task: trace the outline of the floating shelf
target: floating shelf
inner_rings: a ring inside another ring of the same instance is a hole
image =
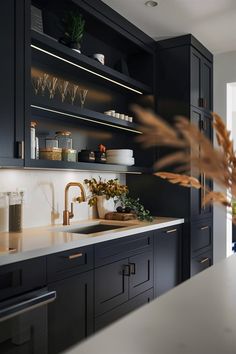
[[[128,173],[139,174],[144,173],[148,173],[149,169],[144,167],[132,166],[127,166],[111,164],[90,163],[82,162],[68,162],[60,161],[38,160],[29,160],[25,167],[28,168],[35,169],[39,168],[40,169],[56,169],[73,170],[92,171],[105,172]]]
[[[152,93],[152,88],[136,80],[113,69],[105,65],[100,64],[99,62],[82,54],[77,53],[71,49],[61,44],[56,40],[48,36],[32,30],[31,33],[31,46],[33,50],[54,60],[58,60],[68,65],[71,65],[79,69],[83,70],[87,72],[111,83],[112,84],[117,85],[125,89],[137,94],[148,94]]]
[[[138,130],[138,126],[137,124],[122,120],[97,112],[85,108],[81,109],[80,107],[66,103],[61,104],[56,101],[50,101],[41,96],[34,96],[32,100],[31,108],[33,114],[39,114],[51,118],[55,117],[64,118],[68,117],[68,118],[77,120],[83,120],[94,124],[98,124],[113,128],[118,129],[137,134],[141,134],[141,131]]]

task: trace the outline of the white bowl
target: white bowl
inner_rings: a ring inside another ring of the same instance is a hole
[[[128,158],[132,158],[133,156],[133,150],[125,149],[113,149],[111,150],[107,150],[106,152],[107,156],[121,157]]]
[[[107,158],[106,162],[112,164],[117,164],[122,165],[131,166],[135,164],[135,162],[134,158],[130,157],[127,158],[114,156],[107,156]]]

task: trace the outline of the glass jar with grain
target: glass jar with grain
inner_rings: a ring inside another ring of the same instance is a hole
[[[8,192],[9,200],[9,232],[21,232],[22,230],[22,222],[23,196],[23,192],[10,192],[9,194]]]

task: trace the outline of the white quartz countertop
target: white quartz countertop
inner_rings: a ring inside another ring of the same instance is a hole
[[[50,254],[62,251],[94,244],[124,237],[139,233],[176,225],[183,223],[184,219],[167,218],[161,217],[156,217],[153,222],[142,222],[135,220],[126,221],[102,220],[103,223],[109,224],[113,224],[124,227],[98,233],[86,234],[72,233],[67,227],[63,228],[60,225],[28,229],[24,229],[22,233],[10,233],[4,232],[0,233],[0,266],[16,262]],[[80,222],[71,226],[74,227],[85,227],[102,221],[98,219],[96,220],[92,220]]]
[[[132,313],[68,352],[72,354],[174,354],[236,354],[236,275],[236,254],[201,273],[175,288],[166,294]]]

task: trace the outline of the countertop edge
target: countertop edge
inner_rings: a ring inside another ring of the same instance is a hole
[[[96,244],[105,242],[130,236],[141,233],[160,229],[177,225],[184,224],[184,218],[175,219],[169,218],[165,219],[173,219],[167,221],[145,225],[144,226],[136,225],[131,229],[125,230],[119,230],[115,232],[111,232],[103,234],[99,236],[79,239],[61,244],[49,246],[44,248],[37,248],[32,250],[28,250],[15,253],[8,253],[0,255],[0,266],[11,264],[35,258],[41,257],[60,252],[81,247],[91,246]]]

